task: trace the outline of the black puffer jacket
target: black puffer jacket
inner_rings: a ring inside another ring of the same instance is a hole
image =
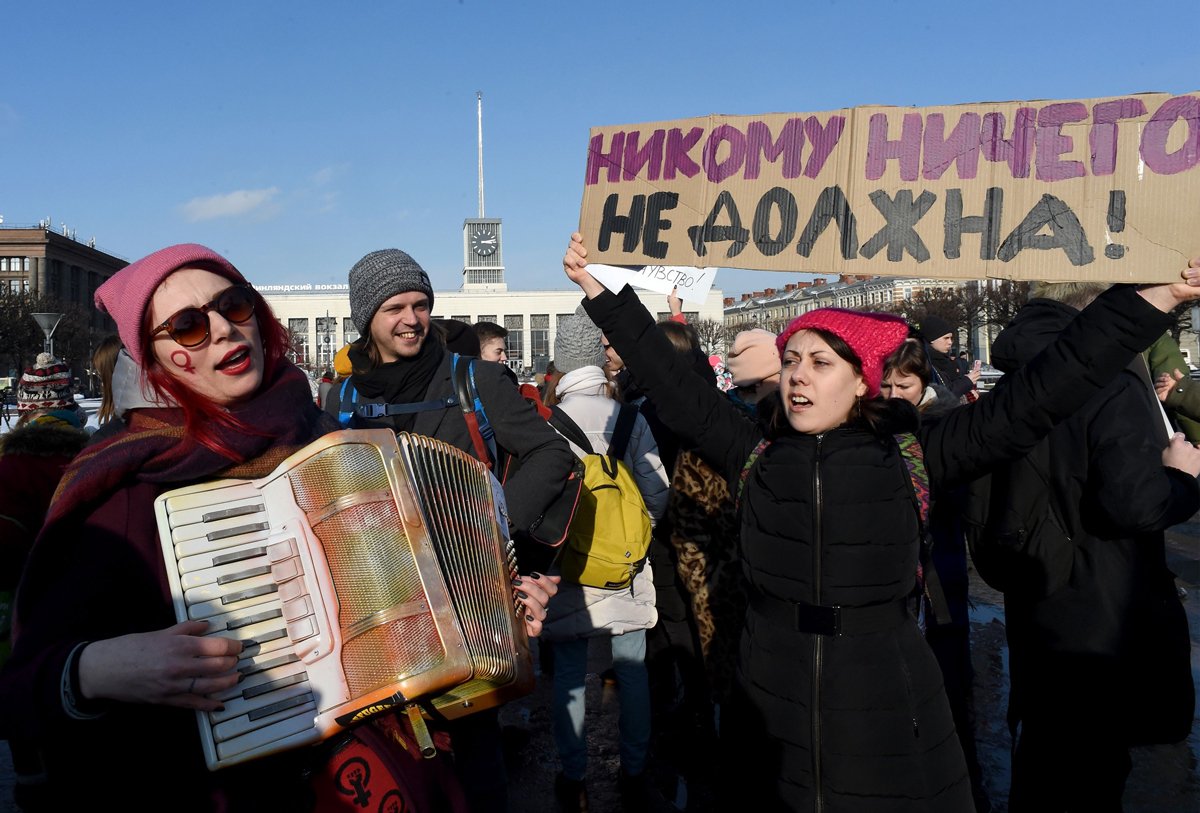
[[[1047,673],[1076,668],[1093,685],[1107,685],[1115,702],[1106,714],[1130,742],[1182,740],[1190,728],[1194,703],[1187,622],[1166,563],[1163,531],[1200,511],[1200,487],[1193,476],[1162,465],[1160,453],[1168,440],[1141,357],[1120,375],[1048,436],[1052,500],[1076,548],[1069,583],[1040,601],[1013,591],[1006,595],[1006,616],[1012,659],[1015,712],[1021,717],[1023,702],[1058,710],[1073,700],[1076,692],[1046,689],[1063,683]],[[1027,304],[992,346],[996,366],[1008,373],[1029,362],[1079,314],[1076,308],[1039,298]],[[1007,385],[1007,374],[989,398]]]
[[[966,769],[934,658],[911,619],[875,632],[835,635],[804,632],[752,604],[743,633],[739,667],[740,701],[722,712],[722,733],[734,746],[740,798],[753,797],[763,808],[855,813],[865,810],[962,813],[974,809]],[[890,432],[906,430],[903,416],[913,417],[912,406],[896,404],[892,424],[881,433],[850,425],[816,436],[781,432],[746,476],[741,521],[742,556],[749,581],[776,608],[787,603],[856,608],[889,606],[903,599],[913,587],[918,548],[918,523],[902,460]],[[973,476],[989,465],[1024,452],[1156,338],[1167,319],[1128,288],[1110,292],[1043,357],[1013,377],[1008,394],[984,399],[918,429],[934,490]],[[615,295],[605,293],[584,303],[588,312],[636,375],[665,423],[726,477],[736,492],[744,464],[763,435],[759,427],[679,364],[630,289]]]

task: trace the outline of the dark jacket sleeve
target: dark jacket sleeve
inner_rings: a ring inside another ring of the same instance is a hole
[[[760,428],[745,416],[716,388],[708,385],[680,357],[631,288],[626,285],[618,294],[607,291],[595,298],[583,301],[586,311],[621,356],[639,388],[653,404],[659,419],[666,428],[678,435],[684,447],[694,449],[735,487],[743,465],[762,435]]]
[[[45,527],[33,547],[17,594],[13,651],[0,677],[0,735],[38,738],[69,735],[59,729],[63,726],[88,726],[91,721],[70,719],[62,704],[61,680],[68,657],[79,643],[168,627],[175,623],[159,547],[155,517],[151,505],[157,489],[145,483],[116,492],[89,515]]]
[[[1162,465],[1160,435],[1148,421],[1159,420],[1159,411],[1142,381],[1130,374],[1123,374],[1104,394],[1105,404],[1088,426],[1088,471],[1080,523],[1091,535],[1101,538],[1125,537],[1163,530],[1188,519],[1200,509],[1200,486],[1195,478],[1181,471]]]
[[[572,466],[574,456],[568,444],[541,416],[531,402],[525,399],[500,364],[476,361],[476,385],[498,444],[506,451],[517,458],[520,464],[515,472],[503,485],[510,518],[514,529],[528,530],[543,514],[552,501],[561,493]]]
[[[1172,319],[1140,297],[1132,286],[1116,286],[1097,298],[1062,330],[1055,341],[1019,370],[1006,374],[994,389],[974,403],[948,413],[943,419],[923,425],[920,431],[932,482],[942,487],[963,482],[984,473],[988,467],[1024,455],[1057,424],[1072,414],[1116,377],[1127,364],[1159,336]]]

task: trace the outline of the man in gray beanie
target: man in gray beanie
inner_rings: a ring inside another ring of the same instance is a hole
[[[446,350],[442,334],[430,326],[434,296],[428,275],[410,255],[396,248],[367,253],[349,272],[351,315],[361,337],[348,349],[354,372],[324,404],[348,428],[385,428],[433,437],[475,456],[476,450],[459,401],[454,378],[453,354]],[[538,533],[548,508],[562,493],[575,461],[570,447],[520,394],[511,373],[500,364],[464,358],[459,364],[473,364],[474,382],[499,450],[494,473],[502,479],[512,536],[550,542]],[[455,766],[473,811],[504,811],[506,780],[497,713],[493,710],[470,715],[448,726],[455,744]],[[556,591],[556,579],[532,572],[522,576],[522,593],[548,600]],[[546,601],[537,606],[526,606],[527,627],[533,635],[540,632]],[[516,471],[504,478],[507,463]]]
[[[554,361],[556,369],[563,375],[587,366],[603,367],[606,361],[606,356],[601,333],[580,305],[573,314],[559,319],[554,345]]]

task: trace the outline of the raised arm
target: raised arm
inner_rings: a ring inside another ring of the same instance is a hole
[[[653,318],[628,286],[616,295],[609,291],[587,271],[586,249],[579,234],[573,234],[564,259],[564,270],[567,276],[581,288],[586,296],[585,309],[619,353],[637,384],[655,406],[663,424],[681,438],[686,448],[693,448],[731,482],[735,480],[749,454],[762,435],[756,424],[744,417],[717,389],[701,379],[690,367],[682,362],[670,343],[656,327]]]
[[[945,419],[922,428],[931,477],[937,482],[960,482],[979,475],[990,466],[1025,454],[1058,423],[1071,415],[1112,380],[1140,352],[1160,336],[1170,320],[1168,315],[1179,303],[1200,297],[1200,258],[1194,259],[1181,274],[1183,282],[1142,286],[1116,286],[1100,296],[1061,331],[1055,341],[1022,368],[1007,375],[993,391],[970,406],[951,412]]]

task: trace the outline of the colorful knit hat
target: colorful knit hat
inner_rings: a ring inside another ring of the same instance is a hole
[[[24,413],[39,410],[76,409],[72,388],[72,374],[70,368],[64,363],[48,353],[41,353],[37,357],[34,365],[25,369],[17,385],[18,413]]]
[[[780,356],[775,347],[776,335],[760,327],[740,332],[735,337],[727,358],[726,367],[730,374],[734,386],[751,386],[771,376],[779,374],[781,370]]]
[[[142,355],[143,324],[152,295],[165,278],[181,268],[192,267],[205,269],[224,277],[235,283],[246,284],[245,278],[229,261],[210,249],[198,244],[180,244],[157,251],[119,271],[97,289],[95,296],[96,307],[111,316],[118,325],[118,332],[128,353],[139,366],[146,365]]]
[[[777,338],[776,344],[780,357],[792,335],[801,330],[816,329],[836,335],[849,345],[861,362],[863,378],[868,388],[867,397],[873,397],[879,394],[885,360],[909,334],[906,322],[900,317],[876,313],[870,313],[834,308],[823,308],[812,311],[794,319]]]

